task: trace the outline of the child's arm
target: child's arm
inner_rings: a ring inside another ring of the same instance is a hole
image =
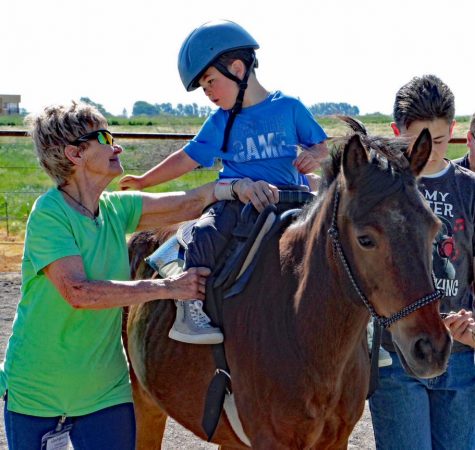
[[[316,170],[320,167],[321,163],[328,155],[328,149],[325,141],[318,144],[315,144],[310,147],[304,149],[300,152],[296,158],[293,163],[294,165],[300,173],[307,174],[312,172]]]
[[[166,159],[142,175],[141,176],[127,175],[122,178],[119,182],[121,190],[129,190],[127,189],[139,190],[162,183],[177,178],[182,175],[189,172],[199,166],[199,164],[191,158],[181,149],[166,157]]]

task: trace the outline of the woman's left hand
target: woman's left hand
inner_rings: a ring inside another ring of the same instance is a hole
[[[462,309],[458,312],[449,314],[444,320],[444,323],[447,327],[451,333],[454,339],[464,344],[475,348],[475,321],[472,312]]]

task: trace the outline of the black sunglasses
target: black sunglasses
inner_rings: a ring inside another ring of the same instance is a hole
[[[100,129],[86,134],[79,137],[69,144],[74,145],[78,145],[81,143],[86,142],[90,140],[97,139],[98,142],[103,145],[113,145],[114,141],[113,135],[109,131],[104,129]]]

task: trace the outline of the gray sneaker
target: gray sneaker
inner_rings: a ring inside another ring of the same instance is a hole
[[[392,360],[391,354],[381,346],[380,346],[379,350],[378,363],[378,367],[385,367],[391,365],[393,361]],[[372,343],[374,330],[373,329],[373,324],[370,320],[367,327],[367,332],[368,346],[371,352]]]
[[[211,326],[209,317],[204,312],[202,308],[204,303],[200,300],[193,300],[191,301],[176,301],[177,311],[176,319],[168,335],[170,338],[181,342],[193,344],[215,344],[222,343],[224,339],[221,329]]]
[[[381,346],[379,349],[378,366],[379,367],[384,367],[389,366],[393,363],[390,353]]]

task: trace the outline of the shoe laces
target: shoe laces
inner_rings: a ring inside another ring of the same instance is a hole
[[[204,312],[202,308],[204,303],[200,300],[196,300],[191,302],[190,303],[190,313],[191,319],[197,327],[202,328],[206,328],[210,327],[210,320],[208,316]]]

